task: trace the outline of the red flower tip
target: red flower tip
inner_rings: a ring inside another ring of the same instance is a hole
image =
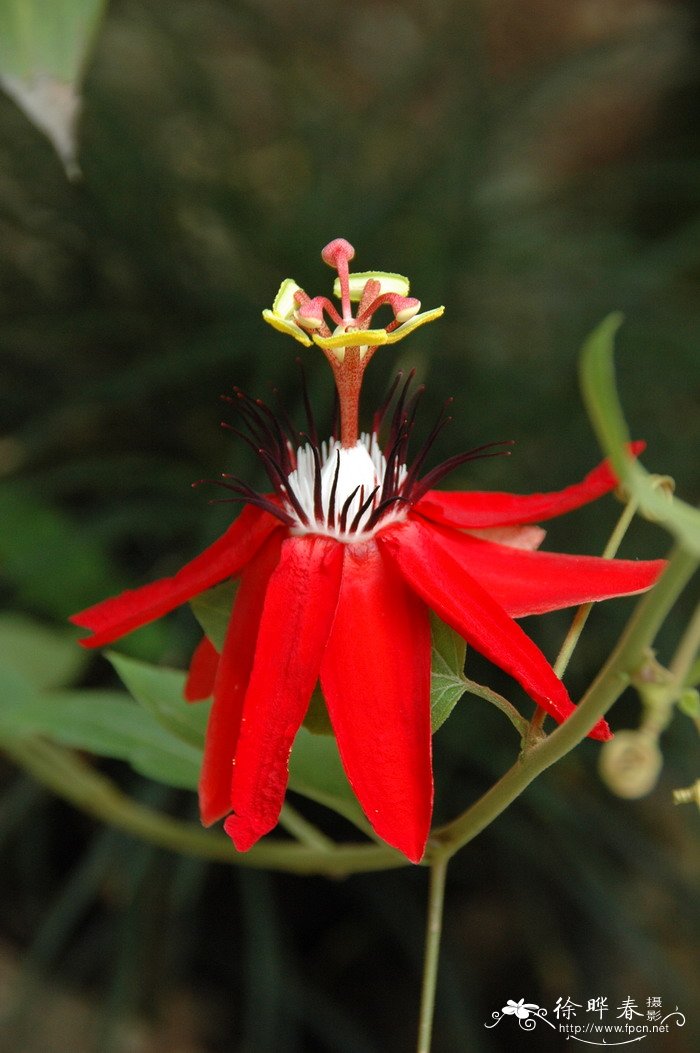
[[[593,728],[589,734],[589,737],[602,742],[608,741],[613,738],[613,734],[607,722],[602,718]]]
[[[191,702],[202,701],[212,696],[220,656],[208,638],[204,636],[197,647],[191,660],[183,694],[186,701]]]
[[[240,852],[247,852],[269,829],[262,829],[240,816],[236,815],[230,815],[224,823],[224,829],[233,842],[236,848]]]

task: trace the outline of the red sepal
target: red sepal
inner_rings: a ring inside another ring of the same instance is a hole
[[[422,856],[430,827],[433,790],[431,762],[430,687],[430,632],[427,608],[406,585],[391,563],[384,560],[375,541],[344,546],[343,574],[338,605],[321,667],[321,684],[346,774],[376,834],[417,863]]]
[[[614,489],[618,481],[607,459],[587,475],[583,480],[560,491],[522,495],[498,492],[464,491],[429,491],[415,504],[415,511],[435,522],[464,529],[539,522],[561,515],[595,500]],[[645,447],[644,441],[630,443],[629,452],[636,457]]]
[[[196,647],[191,659],[183,693],[185,700],[189,702],[203,701],[212,695],[219,659],[219,654],[209,639],[205,635]]]
[[[283,533],[277,530],[267,541],[243,573],[235,598],[214,686],[214,699],[207,727],[204,755],[199,787],[200,814],[203,823],[208,826],[231,811],[231,780],[245,697],[254,657],[258,631],[269,580],[279,561]]]
[[[72,623],[93,631],[94,636],[80,641],[83,647],[93,648],[102,646],[156,619],[216,584],[240,573],[272,531],[279,526],[279,520],[268,513],[247,505],[237,519],[220,538],[171,577],[165,578],[105,600],[70,617]]]
[[[430,523],[433,540],[462,565],[469,568],[469,573],[511,617],[523,617],[586,603],[644,591],[653,585],[666,565],[666,560],[634,561],[524,550],[480,539]]]
[[[534,701],[561,723],[575,709],[567,691],[538,647],[452,555],[443,548],[430,525],[414,519],[386,529],[376,537],[407,582],[439,617],[453,628],[478,651],[517,680]],[[591,737],[605,739],[611,737],[606,721],[599,721],[590,733]]]
[[[288,780],[288,761],[294,738],[302,721],[317,679],[338,598],[344,546],[332,538],[307,535],[287,538],[282,545],[279,563],[270,578],[259,628],[253,666],[245,698],[233,773],[231,804],[235,812],[224,824],[239,851],[245,851],[276,825]]]

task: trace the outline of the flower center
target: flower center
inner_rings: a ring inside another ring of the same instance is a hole
[[[324,534],[348,544],[368,539],[389,523],[403,519],[424,494],[456,467],[477,457],[498,455],[502,442],[493,443],[456,455],[421,476],[422,467],[437,436],[449,419],[443,412],[407,467],[408,449],[422,387],[410,393],[413,373],[403,380],[401,373],[395,379],[381,407],[374,413],[372,433],[364,433],[350,445],[335,437],[320,443],[305,385],[304,390],[308,431],[299,433],[284,416],[279,417],[261,400],[251,398],[235,387],[233,396],[221,396],[237,408],[245,427],[243,431],[225,422],[221,425],[235,433],[251,446],[263,463],[273,489],[265,494],[257,491],[236,476],[224,472],[219,480],[200,480],[192,485],[213,482],[237,496],[228,499],[258,506],[281,521],[294,534]],[[384,446],[380,446],[380,429],[387,432]],[[301,437],[309,440],[297,447]]]
[[[287,502],[287,511],[293,521],[290,525],[291,532],[298,535],[311,533],[328,535],[347,543],[365,540],[388,522],[403,518],[407,509],[399,502],[380,508],[386,498],[387,482],[387,461],[379,446],[376,435],[363,433],[355,445],[348,448],[335,439],[316,448],[311,445],[300,446],[296,453],[296,468],[289,474],[286,489],[295,495],[296,503]],[[393,492],[402,484],[407,470],[402,464],[396,472],[392,487]]]

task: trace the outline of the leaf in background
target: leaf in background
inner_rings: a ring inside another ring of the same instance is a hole
[[[319,683],[317,683],[311,698],[308,709],[303,722],[303,726],[314,735],[334,735],[333,729],[325,700]]]
[[[117,590],[119,584],[100,547],[67,516],[31,493],[29,487],[6,482],[0,490],[0,521],[4,525],[0,534],[1,574],[19,587],[22,600],[49,614],[64,617],[84,604],[93,594],[96,598]]]
[[[431,722],[433,733],[444,723],[466,690],[464,674],[464,666],[466,654],[466,644],[458,634],[434,615],[431,614],[432,645],[431,678]]]
[[[237,581],[231,580],[208,590],[192,599],[189,604],[198,622],[207,636],[220,653],[223,648],[226,632],[230,619],[234,596],[237,586]]]
[[[64,165],[70,179],[80,174],[76,154],[76,128],[81,105],[80,84],[89,48],[106,7],[106,0],[3,0],[0,4],[0,84],[40,131],[48,137]]]
[[[180,671],[156,666],[109,651],[106,656],[135,700],[147,710],[164,728],[201,752],[204,744],[204,738],[210,705],[205,703],[196,706],[188,705],[183,696],[185,674]]]
[[[313,734],[302,726],[296,736],[291,754],[289,788],[332,809],[363,829],[367,829],[367,822],[348,781],[341,763],[334,737]]]
[[[66,514],[31,493],[29,487],[5,482],[0,490],[0,580],[4,579],[16,588],[20,603],[57,619],[62,619],[97,599],[120,591],[123,583],[99,543]],[[168,634],[162,623],[152,623],[124,641],[124,647],[136,654],[149,654],[162,650]]]
[[[700,656],[692,665],[685,682],[685,686],[692,687],[700,685]]]
[[[139,773],[168,785],[193,790],[197,787],[201,762],[201,752],[168,732],[146,711],[122,693],[98,690],[37,692],[28,680],[3,665],[0,669],[0,739],[42,735],[73,748],[126,761]]]
[[[700,556],[700,512],[681,500],[654,487],[650,475],[625,450],[630,438],[617,393],[613,359],[614,337],[622,322],[622,315],[616,313],[608,316],[593,332],[584,345],[580,365],[581,387],[588,414],[602,449],[609,456],[616,473],[627,491],[638,503],[641,514],[665,527],[690,552]]]
[[[0,614],[0,662],[24,676],[35,687],[41,689],[58,687],[72,683],[78,676],[86,664],[89,655],[76,644],[74,631],[49,628],[23,614]]]

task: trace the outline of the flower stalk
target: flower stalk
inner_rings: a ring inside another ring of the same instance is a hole
[[[202,829],[199,825],[175,819],[136,801],[121,791],[111,779],[94,769],[71,750],[38,738],[4,738],[2,750],[40,783],[87,814],[141,840],[165,849],[198,858],[258,869],[278,870],[301,875],[319,875],[337,878],[352,874],[399,868],[408,864],[406,858],[388,846],[362,843],[315,847],[293,842],[273,841],[261,843],[246,853],[237,852],[228,837]]]
[[[423,975],[418,1033],[417,1053],[429,1053],[431,1046],[440,949],[443,922],[445,889],[449,858],[447,854],[438,854],[430,865],[430,876],[423,969]]]

